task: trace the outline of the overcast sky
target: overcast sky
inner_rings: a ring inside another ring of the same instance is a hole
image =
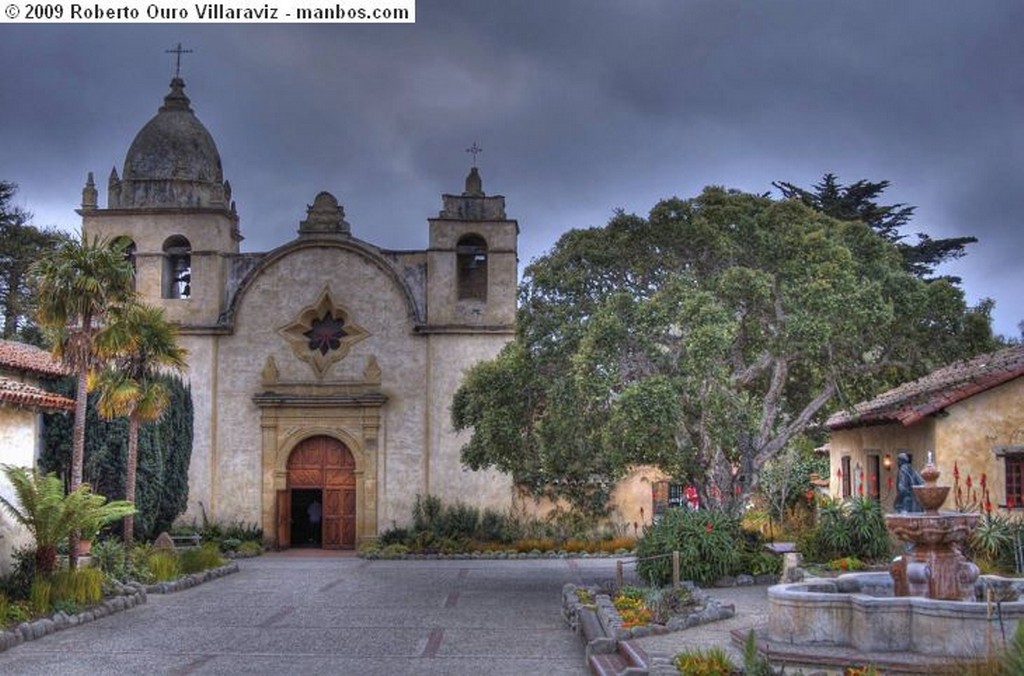
[[[216,140],[240,212],[244,251],[266,251],[290,240],[317,191],[328,190],[338,197],[356,236],[387,248],[415,249],[427,246],[427,218],[438,213],[441,193],[459,193],[472,159],[464,150],[476,141],[485,151],[477,158],[487,193],[506,195],[508,216],[520,220],[522,264],[544,253],[569,228],[604,225],[617,208],[644,214],[662,197],[694,197],[708,183],[764,193],[775,179],[809,186],[831,171],[845,183],[861,179],[892,181],[885,200],[918,206],[912,229],[937,237],[975,235],[981,241],[945,272],[962,275],[969,300],[995,298],[996,331],[1015,337],[1024,314],[1024,204],[1024,2],[877,1],[579,0],[419,0],[414,25],[258,25],[1,26],[0,178],[19,183],[18,204],[35,213],[35,223],[74,229],[86,172],[94,171],[104,207],[109,169],[120,171],[135,133],[157,112],[174,71],[174,57],[163,52],[180,42],[195,53],[183,56],[182,73],[193,108]]]

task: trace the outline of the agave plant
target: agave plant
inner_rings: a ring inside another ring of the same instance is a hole
[[[66,495],[62,481],[53,473],[42,475],[35,469],[3,464],[0,468],[14,489],[16,500],[12,502],[0,495],[0,504],[15,520],[29,531],[35,541],[36,570],[45,575],[55,571],[57,547],[74,532],[95,533],[101,526],[135,512],[134,505],[125,501],[107,501],[106,497],[93,493],[90,486],[84,484]]]

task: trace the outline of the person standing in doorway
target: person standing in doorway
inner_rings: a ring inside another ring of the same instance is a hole
[[[322,506],[318,500],[314,498],[313,502],[308,506],[307,511],[309,526],[309,542],[319,542],[320,523],[322,518]]]

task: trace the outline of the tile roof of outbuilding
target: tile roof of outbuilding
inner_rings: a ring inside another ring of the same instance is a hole
[[[0,405],[10,405],[49,410],[72,410],[75,404],[73,400],[54,394],[36,386],[20,382],[0,376]]]
[[[994,352],[959,361],[939,369],[917,380],[909,382],[883,393],[871,400],[855,405],[852,410],[839,411],[831,416],[825,424],[833,430],[881,424],[898,423],[908,427],[929,415],[970,397],[1024,375],[1024,345],[1017,345]]]
[[[54,359],[50,352],[28,344],[6,340],[0,340],[0,369],[27,371],[39,374],[59,376],[67,374],[67,368],[58,360]]]

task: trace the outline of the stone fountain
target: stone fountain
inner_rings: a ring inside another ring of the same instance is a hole
[[[933,463],[929,453],[929,460],[921,474],[924,485],[911,487],[924,512],[891,514],[885,516],[886,526],[897,538],[912,545],[909,552],[895,559],[889,569],[893,579],[895,596],[923,596],[930,599],[963,601],[974,599],[974,584],[979,574],[979,568],[963,556],[961,547],[976,526],[981,515],[974,513],[938,512],[950,490],[950,486],[936,485],[940,472]]]
[[[908,551],[894,561],[888,571],[851,573],[834,578],[812,578],[799,582],[775,585],[768,590],[769,611],[767,628],[758,635],[760,649],[770,655],[772,662],[812,668],[831,668],[870,663],[890,674],[921,673],[949,665],[951,659],[976,659],[1002,647],[1001,636],[1012,636],[1017,623],[1024,621],[1024,601],[1017,600],[1024,589],[1024,581],[980,575],[977,567],[963,556],[961,547],[979,521],[980,515],[938,511],[951,487],[936,484],[940,474],[930,458],[921,473],[924,485],[912,487],[923,511],[885,515],[886,525],[893,534],[910,545]],[[993,591],[1000,591],[995,603]]]

